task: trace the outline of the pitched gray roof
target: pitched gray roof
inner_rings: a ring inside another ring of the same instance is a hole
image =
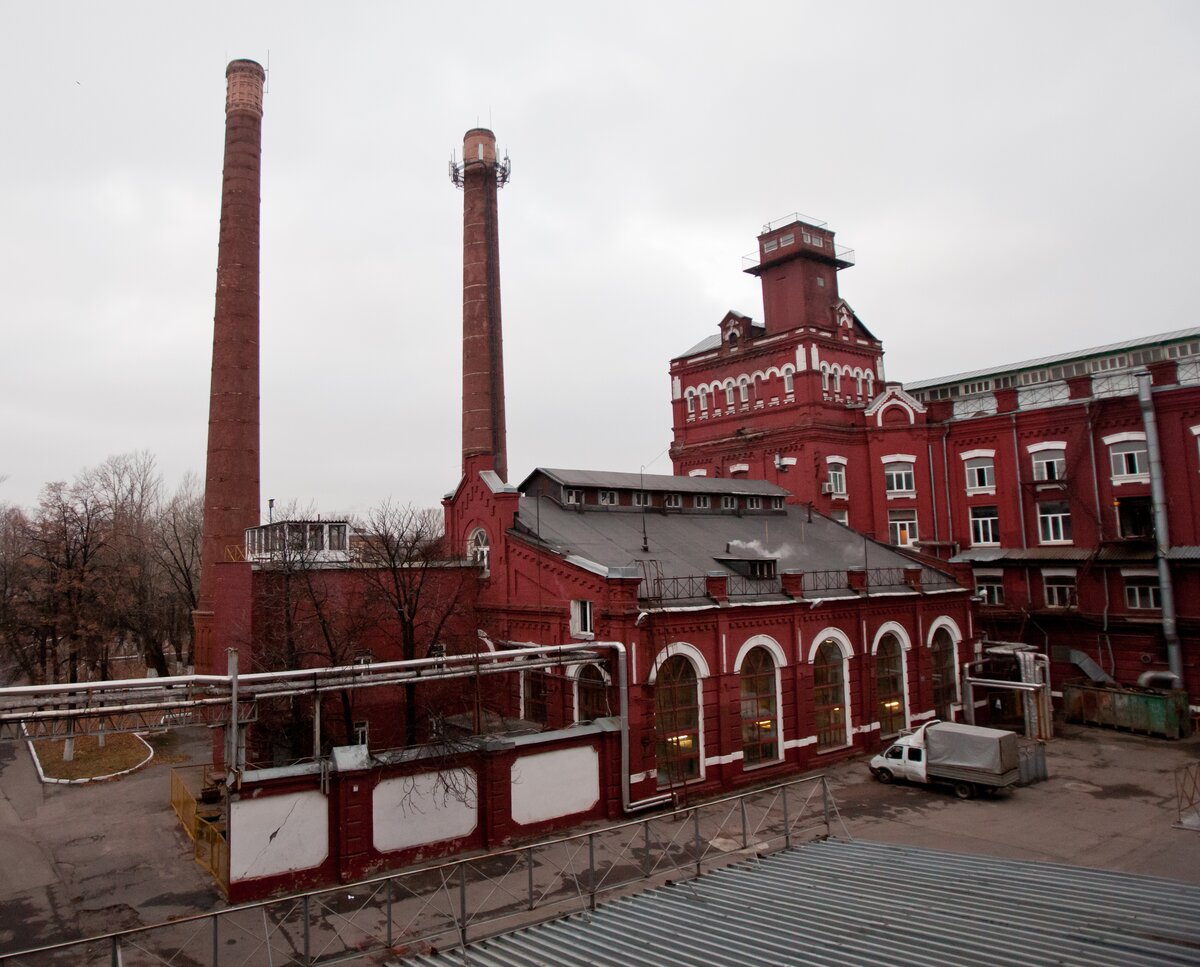
[[[595,911],[568,916],[470,944],[467,948],[405,960],[413,966],[555,964],[561,967],[637,967],[641,965],[696,965],[700,967],[774,967],[781,964],[856,965],[1073,964],[1124,967],[1196,963],[1200,942],[1200,887],[1170,880],[1053,864],[1011,860],[857,841],[826,840],[711,872],[701,877],[601,904]]]
[[[851,595],[843,577],[846,569],[866,567],[875,574],[872,590],[881,593],[887,584],[899,588],[904,585],[900,569],[917,566],[913,560],[834,521],[804,507],[791,506],[782,511],[737,515],[727,512],[636,510],[629,508],[564,508],[555,500],[521,496],[518,529],[530,539],[547,544],[553,551],[607,568],[633,568],[639,573],[661,574],[666,579],[701,576],[714,571],[724,572],[723,560],[731,558],[775,558],[777,571],[831,572],[828,589],[818,593],[815,582],[806,581],[807,595],[827,597]],[[921,579],[926,586],[954,587],[953,579],[925,566]],[[700,597],[678,591],[676,598]],[[764,592],[763,597],[780,597],[776,592]]]
[[[1110,344],[1063,353],[929,379],[904,382],[905,388],[910,391],[970,380],[982,377],[1020,371],[1073,360],[1084,359],[1094,356],[1149,347],[1196,337],[1200,337],[1200,328],[1189,328],[1132,339]]]
[[[764,496],[787,496],[789,491],[765,481],[733,478],[716,478],[569,469],[537,468],[522,483],[519,489],[523,490],[539,473],[564,486],[589,488],[622,489],[687,494],[722,494]]]

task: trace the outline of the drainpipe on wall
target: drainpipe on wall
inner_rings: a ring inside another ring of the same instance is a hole
[[[1094,506],[1098,527],[1098,537],[1101,544],[1105,538],[1105,523],[1100,502],[1100,482],[1094,442],[1094,415],[1091,400],[1084,403],[1087,420],[1089,450],[1093,474],[1093,486]],[[1109,636],[1109,613],[1111,605],[1108,575],[1102,571],[1102,584],[1104,592],[1104,603],[1102,633],[1110,653],[1109,674],[1115,674],[1115,662],[1112,658]],[[1103,655],[1099,654],[1102,662]]]
[[[1167,555],[1170,546],[1167,509],[1156,418],[1152,397],[1150,372],[1143,371],[1136,373],[1138,385],[1138,398],[1143,418],[1150,468],[1151,493],[1154,512],[1155,528],[1156,559],[1162,606],[1162,625],[1167,647],[1169,668],[1177,680],[1176,687],[1184,687],[1182,660],[1178,635],[1171,577]]]
[[[934,542],[940,542],[936,492],[936,478],[935,473],[932,443],[927,443],[927,447],[928,463],[930,475],[930,483],[931,505],[933,516],[933,520]]]
[[[954,530],[949,475],[947,440],[950,428],[949,422],[943,424],[942,451],[944,482],[944,489],[947,511],[947,540],[953,544],[954,540]]]
[[[622,783],[621,788],[623,810],[627,813],[655,807],[671,802],[674,797],[670,794],[664,794],[637,801],[632,800],[630,765],[629,733],[630,729],[628,692],[629,684],[627,650],[623,642],[610,641],[606,642],[590,642],[588,648],[610,648],[616,652],[618,677],[620,732],[620,743]]]

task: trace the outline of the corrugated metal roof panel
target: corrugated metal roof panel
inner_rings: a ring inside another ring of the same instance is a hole
[[[904,386],[906,390],[924,389],[941,385],[975,379],[980,377],[1020,371],[1066,361],[1081,359],[1103,354],[1131,350],[1200,336],[1200,328],[1188,328],[1119,342],[1115,343],[1032,359],[1001,366],[990,367],[936,378],[905,382]]]
[[[471,944],[468,948],[403,961],[424,967],[538,965],[593,967],[693,965],[700,967],[773,967],[780,964],[858,965],[1067,964],[1139,967],[1200,963],[1200,887],[1168,880],[1104,871],[863,842],[827,840],[709,873],[699,878],[605,903],[592,913],[574,915]]]
[[[519,486],[522,491],[534,476],[541,474],[564,486],[612,488],[678,493],[698,493],[773,496],[787,496],[790,492],[783,488],[762,480],[752,479],[698,477],[575,469],[544,468],[539,467]]]

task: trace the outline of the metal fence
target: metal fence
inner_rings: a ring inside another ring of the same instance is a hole
[[[1200,831],[1200,762],[1192,762],[1177,768],[1175,775],[1178,815],[1176,827]]]
[[[541,920],[556,913],[592,909],[602,896],[631,893],[670,878],[699,876],[704,870],[829,835],[839,816],[825,776],[817,776],[549,841],[291,897],[240,906],[166,923],[0,956],[2,967],[110,962],[128,967],[147,965],[321,965],[345,962],[380,951],[401,956],[438,947],[456,946],[525,921]]]

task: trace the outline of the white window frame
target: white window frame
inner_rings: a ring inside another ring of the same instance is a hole
[[[649,493],[644,491],[634,491],[632,494],[632,504],[636,507],[649,507],[651,504]]]
[[[1030,445],[1026,448],[1031,458],[1032,479],[1038,483],[1065,481],[1066,477],[1066,443],[1062,441],[1048,441]],[[1053,476],[1048,473],[1049,467],[1054,467]]]
[[[722,495],[721,500],[721,510],[737,510],[737,497],[733,495]]]
[[[848,527],[848,510],[844,508],[830,510],[830,516],[833,520],[842,525]]]
[[[884,462],[885,490],[888,498],[899,497],[910,497],[915,495],[915,459],[909,460],[893,460]]]
[[[618,500],[617,491],[609,489],[603,489],[598,492],[599,502],[601,506],[613,506],[618,504]]]
[[[847,472],[846,462],[834,460],[830,458],[827,463],[827,481],[831,486],[831,492],[834,497],[843,498],[847,496],[846,482]]]
[[[698,509],[705,510],[710,509],[711,503],[709,495],[703,494],[698,494],[693,497],[693,505],[694,509]]]
[[[1043,599],[1046,608],[1059,609],[1066,609],[1076,606],[1078,591],[1076,569],[1042,569],[1043,589]]]
[[[1124,432],[1103,437],[1103,442],[1109,449],[1111,479],[1114,486],[1128,483],[1149,483],[1149,469],[1148,450],[1144,432]]]
[[[1073,544],[1073,539],[1069,503],[1065,512],[1046,512],[1043,508],[1048,507],[1050,503],[1059,504],[1068,503],[1064,501],[1055,501],[1037,505],[1039,544]]]
[[[582,505],[584,502],[584,491],[582,488],[564,487],[562,491],[564,505]]]
[[[584,599],[578,599],[570,601],[570,637],[591,640],[594,636],[594,618],[592,601]]]
[[[972,546],[994,546],[1000,544],[999,529],[999,507],[992,505],[969,507],[969,517]],[[991,511],[990,516],[976,516],[976,512]]]
[[[664,496],[664,507],[671,509],[680,509],[682,506],[682,498],[680,494],[673,493],[669,493]]]
[[[978,449],[960,453],[964,466],[964,474],[966,482],[966,493],[970,495],[995,495],[995,450]]]
[[[1003,606],[1005,602],[1005,592],[1002,570],[976,570],[973,575],[977,595],[983,598],[982,604],[986,606]],[[998,590],[998,596],[983,589],[992,588]]]
[[[919,540],[918,518],[916,509],[890,510],[888,516],[889,537],[890,543],[895,546],[910,547],[916,544]],[[897,515],[911,515],[911,519],[906,516],[903,520],[897,518]],[[901,536],[908,536],[908,540],[901,540]]]
[[[746,498],[746,509],[751,510],[758,510],[762,509],[762,501],[761,497],[755,496],[750,496]]]

